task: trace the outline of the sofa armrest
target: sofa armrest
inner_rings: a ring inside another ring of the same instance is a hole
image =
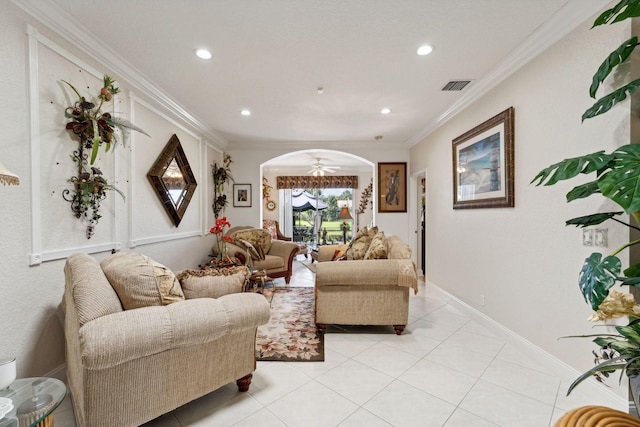
[[[162,352],[174,348],[200,344],[213,341],[233,331],[256,327],[267,322],[269,318],[269,305],[263,296],[258,294],[231,294],[216,299],[204,298],[181,301],[165,306],[153,306],[130,310],[103,316],[87,323],[79,329],[82,363],[86,369],[103,369],[118,365],[128,361]]]
[[[289,259],[292,253],[297,253],[299,246],[295,243],[287,241],[279,240],[271,240],[272,245],[268,254],[284,258],[285,260]]]

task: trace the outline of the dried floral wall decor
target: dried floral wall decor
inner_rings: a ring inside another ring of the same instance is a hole
[[[224,191],[225,184],[229,181],[234,181],[230,171],[230,164],[234,162],[229,154],[224,154],[222,165],[215,163],[212,166],[212,172],[214,187],[214,192],[212,208],[216,219],[218,218],[220,214],[226,207],[228,203],[227,197]]]
[[[372,199],[371,200],[373,183],[373,178],[371,178],[370,184],[363,190],[359,204],[358,208],[356,211],[356,227],[359,232],[359,216],[365,213],[368,207],[373,208]]]
[[[117,135],[116,130],[120,131],[124,145],[130,130],[138,131],[148,136],[146,132],[124,119],[114,117],[103,109],[120,91],[115,82],[109,75],[103,75],[103,86],[97,96],[89,100],[85,97],[70,83],[66,81],[61,81],[71,88],[77,97],[77,102],[65,109],[65,117],[70,120],[65,127],[78,139],[78,148],[70,155],[77,168],[77,175],[71,177],[68,181],[73,184],[73,188],[64,190],[62,195],[65,200],[71,203],[71,209],[75,217],[87,223],[86,234],[87,239],[91,238],[95,231],[95,227],[101,217],[100,204],[107,196],[107,191],[112,190],[118,192],[124,199],[124,194],[113,185],[108,183],[99,167],[95,164],[100,147],[104,147],[105,153],[110,151],[117,144]]]

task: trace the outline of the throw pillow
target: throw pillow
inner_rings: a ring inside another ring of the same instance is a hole
[[[278,238],[277,232],[277,228],[275,222],[272,220],[263,220],[263,229],[267,230],[270,234],[273,240]]]
[[[265,254],[269,253],[272,244],[271,241],[271,236],[267,230],[261,229],[251,229],[247,230],[243,230],[236,233],[233,235],[238,239],[247,240],[257,249],[258,246],[260,246]]]
[[[380,230],[373,238],[364,256],[364,259],[387,259],[387,249],[386,251],[384,232]]]
[[[101,262],[102,269],[109,282],[116,292],[125,310],[149,306],[158,306],[165,305],[185,299],[184,294],[176,277],[170,269],[146,256],[138,253],[115,253]]]
[[[370,230],[365,227],[360,230],[350,244],[346,252],[347,258],[349,260],[362,260],[364,257],[372,239],[375,235],[377,231],[377,227],[375,227]],[[372,235],[370,231],[375,229]]]
[[[265,259],[260,257],[260,253],[252,243],[246,240],[235,238],[234,239],[234,243],[241,247],[242,248],[249,253],[250,257],[253,259]]]
[[[335,249],[332,259],[332,261],[335,261],[340,260],[345,256],[346,250],[342,249],[337,249],[336,251]]]
[[[181,272],[176,276],[180,283],[187,299],[200,298],[215,298],[232,293],[241,293],[250,275],[249,268],[242,266],[228,268],[220,269],[192,270],[185,270]]]

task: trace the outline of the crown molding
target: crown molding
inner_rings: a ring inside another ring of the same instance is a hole
[[[138,70],[125,60],[109,46],[92,34],[85,26],[59,11],[54,3],[37,0],[11,0],[14,4],[39,21],[60,36],[121,77],[135,89],[154,101],[194,129],[214,145],[224,150],[229,144],[225,139],[210,127],[175,101]]]
[[[430,123],[418,133],[406,142],[408,147],[412,147],[424,139],[441,126],[471,105],[492,89],[551,46],[557,42],[598,12],[610,2],[609,0],[569,0],[562,8],[534,32],[507,57],[482,78],[472,83],[464,94],[434,121]]]

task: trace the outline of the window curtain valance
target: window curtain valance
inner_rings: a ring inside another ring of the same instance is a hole
[[[276,179],[277,189],[313,188],[358,188],[358,176],[277,176]]]

